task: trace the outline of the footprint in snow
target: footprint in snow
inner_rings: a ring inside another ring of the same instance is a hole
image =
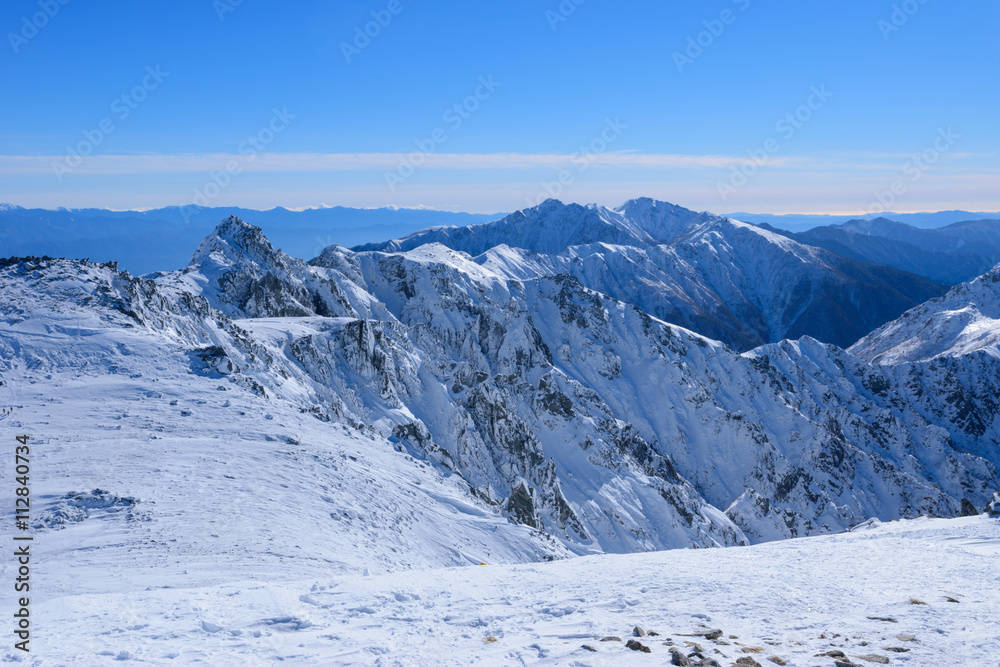
[[[264,619],[258,622],[257,625],[266,625],[280,631],[297,631],[305,629],[314,625],[310,622],[291,615],[286,617],[279,617]]]

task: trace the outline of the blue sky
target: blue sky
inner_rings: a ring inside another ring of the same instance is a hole
[[[994,0],[843,1],[795,3],[736,0],[612,3],[605,0],[437,2],[410,0],[274,3],[252,0],[178,0],[172,3],[64,0],[10,0],[0,10],[0,87],[6,92],[0,110],[0,200],[26,206],[140,208],[189,203],[248,206],[417,206],[474,212],[512,211],[547,197],[615,205],[635,196],[652,196],[696,209],[717,211],[854,213],[878,210],[1000,210],[1000,50],[996,46],[1000,7]]]

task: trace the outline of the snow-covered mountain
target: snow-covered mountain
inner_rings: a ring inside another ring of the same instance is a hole
[[[991,270],[970,282],[957,285],[945,295],[922,304],[868,335],[852,347],[850,351],[875,363],[896,364],[903,362],[923,362],[942,357],[958,357],[982,350],[1000,358],[1000,263]]]
[[[631,304],[660,319],[690,329],[744,351],[762,344],[806,335],[844,347],[910,308],[945,291],[927,280],[901,271],[859,263],[822,249],[804,245],[757,226],[648,199],[638,199],[613,210],[597,206],[564,205],[554,199],[494,222],[466,227],[438,227],[392,241],[355,248],[360,251],[404,252],[435,242],[473,256],[519,279],[571,273],[585,286]]]
[[[30,435],[32,446],[32,527],[45,568],[44,587],[35,598],[41,619],[59,618],[75,639],[99,619],[111,638],[83,645],[74,639],[72,654],[93,661],[184,658],[225,665],[233,655],[285,661],[357,660],[363,619],[412,624],[424,615],[488,633],[475,644],[513,642],[504,656],[575,655],[563,639],[623,631],[592,611],[546,600],[544,617],[576,619],[559,641],[521,640],[504,616],[481,618],[400,570],[476,564],[467,574],[434,573],[434,580],[508,586],[512,577],[555,575],[518,564],[587,554],[733,545],[839,532],[870,519],[969,514],[998,501],[1000,358],[986,346],[924,361],[878,364],[811,338],[773,343],[742,353],[586,286],[571,272],[540,271],[552,257],[499,245],[475,257],[434,242],[401,252],[353,251],[333,245],[309,264],[276,250],[257,228],[233,217],[202,242],[188,267],[150,279],[134,278],[111,264],[28,258],[0,262],[0,403],[15,410],[0,417],[0,433]],[[823,557],[841,569],[882,544],[878,585],[926,598],[934,592],[930,578],[912,590],[914,568],[898,563],[902,547],[914,563],[930,548],[949,553],[982,577],[982,523],[937,529],[928,541],[922,528],[880,530],[867,536],[728,551],[716,559],[660,556],[649,567],[694,573],[719,567],[742,581],[753,563]],[[625,591],[618,579],[641,563],[583,561],[569,569],[590,578],[614,571],[614,614],[633,608],[651,587]],[[997,280],[986,276],[937,304],[995,303]],[[815,655],[824,635],[769,644],[777,656]],[[618,664],[633,653],[610,642],[594,646],[605,664]],[[915,628],[923,628],[904,596],[890,611]],[[872,596],[857,628],[887,613]],[[766,636],[723,615],[742,637]],[[686,617],[657,630],[684,634]],[[977,605],[953,584],[944,594]],[[714,574],[697,586],[729,588]],[[715,644],[721,656],[732,656],[734,644]],[[72,655],[44,642],[50,655]],[[629,616],[628,627],[654,622]],[[857,653],[862,643],[836,645]],[[939,655],[921,644],[919,655]]]
[[[916,380],[810,338],[767,345],[745,353],[651,316],[640,307],[587,286],[569,270],[584,251],[580,245],[556,256],[496,245],[475,257],[433,241],[395,252],[349,250],[333,245],[309,264],[274,249],[258,228],[230,217],[203,241],[186,268],[142,281],[105,265],[53,260],[10,260],[3,270],[8,326],[0,334],[6,373],[79,375],[81,362],[92,376],[120,368],[123,351],[139,344],[118,339],[120,334],[170,354],[142,353],[158,371],[229,384],[253,414],[281,409],[316,421],[308,432],[339,434],[343,425],[400,457],[400,466],[415,460],[455,479],[476,513],[528,527],[520,553],[625,552],[675,547],[730,545],[843,530],[873,516],[884,520],[921,514],[956,515],[965,501],[983,507],[998,486],[995,405],[969,394],[983,428],[969,429],[968,410],[947,410],[922,400]],[[624,222],[592,207],[587,234],[683,233],[692,238],[750,234],[766,252],[778,249],[805,262],[816,256],[797,244],[724,220],[698,220],[675,208],[647,207]],[[40,330],[67,334],[64,311],[89,324],[72,328],[78,353],[46,356]],[[951,381],[948,372],[929,367],[916,373],[925,385]],[[652,249],[594,243],[617,259]],[[984,361],[983,376],[996,380],[997,370]]]
[[[31,532],[39,576],[31,613],[40,630],[34,639],[46,658],[91,664],[115,661],[357,663],[429,653],[436,637],[488,660],[562,663],[592,654],[600,665],[647,658],[610,638],[641,624],[667,640],[636,640],[662,658],[681,662],[682,637],[720,622],[736,636],[710,645],[711,656],[726,660],[761,645],[785,661],[827,649],[872,657],[864,642],[888,642],[872,624],[891,613],[909,633],[958,632],[967,620],[920,617],[905,596],[960,600],[971,618],[992,605],[968,587],[995,568],[986,516],[952,525],[881,527],[873,519],[965,515],[1000,506],[1000,358],[990,345],[967,345],[931,360],[878,364],[810,337],[770,344],[742,353],[585,285],[564,261],[604,247],[649,252],[649,248],[591,243],[552,256],[500,244],[476,256],[433,242],[390,253],[329,247],[309,264],[275,249],[258,228],[230,217],[204,240],[184,269],[142,280],[110,264],[21,257],[0,262],[0,401],[0,437],[28,434],[31,445]],[[781,635],[768,625],[789,603],[827,609],[800,591],[815,590],[818,563],[829,566],[822,590],[842,593],[847,571],[866,610],[850,617],[851,639],[829,644],[829,618],[817,616],[807,635]],[[989,327],[998,280],[987,276],[924,307],[944,314],[976,301],[980,327]],[[555,567],[572,556],[780,541],[775,545],[624,560],[580,559]],[[752,621],[732,615],[731,587],[750,583],[758,599]],[[989,637],[979,649],[914,643],[912,656],[987,655]],[[805,559],[789,591],[773,589],[775,577]],[[935,589],[939,555],[951,562],[948,590]],[[784,539],[840,532],[862,523],[861,532],[802,543]],[[648,573],[666,570],[679,589],[661,592]],[[700,612],[669,612],[693,588]],[[564,579],[594,585],[551,597]],[[670,214],[641,228],[670,230],[677,217]],[[688,652],[702,665],[720,664],[701,650]],[[474,565],[420,576],[418,569]],[[910,314],[885,329],[909,329]],[[0,574],[12,578],[13,559],[5,559]],[[887,556],[858,568],[874,551]]]
[[[900,387],[903,399],[927,419],[946,426],[955,445],[996,462],[1000,459],[1000,439],[996,436],[1000,423],[1000,313],[1000,265],[975,280],[956,286],[944,296],[921,305],[864,338],[851,348],[852,353],[880,366],[895,386]]]
[[[988,447],[977,447],[978,456],[955,448],[946,427],[913,411],[882,372],[840,350],[808,339],[764,347],[742,355],[701,336],[653,318],[635,306],[588,288],[568,272],[513,278],[514,266],[525,272],[525,251],[498,247],[476,258],[434,242],[403,252],[354,252],[332,246],[309,265],[274,249],[257,228],[230,218],[202,243],[188,267],[150,282],[128,279],[150,295],[127,311],[156,313],[157,329],[186,332],[193,325],[161,324],[175,310],[193,304],[235,333],[185,334],[197,367],[224,374],[267,401],[286,401],[321,420],[345,424],[461,475],[474,498],[495,512],[550,535],[570,551],[629,551],[693,545],[722,545],[841,530],[868,518],[957,513],[964,498],[983,505],[996,485],[996,463]]]
[[[271,248],[258,229],[231,218],[203,243],[186,270],[158,277],[157,283],[172,294],[206,296],[209,303],[217,303],[268,350],[270,364],[284,368],[274,374],[293,377],[313,392],[308,408],[324,419],[342,420],[461,472],[480,499],[528,526],[545,528],[581,550],[627,551],[690,544],[708,546],[746,541],[721,511],[709,505],[674,469],[594,395],[552,370],[549,352],[523,303],[525,289],[512,288],[503,277],[485,271],[466,257],[438,245],[440,258],[420,249],[414,259],[382,255],[365,256],[331,246],[310,267]],[[567,501],[563,469],[580,477]],[[530,287],[549,298],[560,289],[554,284]],[[312,301],[323,307],[289,317],[289,303],[304,311]],[[331,280],[345,297],[331,301]],[[577,409],[563,391],[581,395]]]

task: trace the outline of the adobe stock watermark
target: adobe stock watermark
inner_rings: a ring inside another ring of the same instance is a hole
[[[781,150],[782,144],[778,137],[772,136],[763,142],[760,148],[746,150],[748,157],[737,167],[733,168],[727,181],[717,181],[717,189],[723,202],[728,202],[730,196],[742,188],[759,169],[768,164],[771,158]],[[775,123],[775,130],[784,141],[789,141],[812,119],[815,113],[820,110],[833,95],[823,84],[819,86],[812,86],[806,101],[792,112],[786,114]]]
[[[316,237],[312,253],[313,258],[320,257],[329,246],[340,245],[332,235],[327,235],[324,237]]]
[[[69,4],[70,0],[38,0],[39,11],[22,17],[20,30],[16,33],[12,31],[8,33],[8,40],[15,54],[19,53],[20,49],[38,34],[59,12],[61,7]]]
[[[888,42],[892,34],[899,31],[921,8],[928,0],[906,0],[900,4],[892,4],[892,11],[888,20],[882,19],[878,21],[877,26],[881,32],[884,41]]]
[[[169,76],[169,72],[162,72],[160,64],[155,67],[147,66],[145,75],[140,83],[114,99],[109,107],[112,115],[101,119],[94,128],[83,130],[83,139],[74,145],[66,147],[67,157],[52,162],[52,168],[59,182],[81,165],[88,156],[92,155],[108,136],[118,129],[114,119],[124,122],[154,90]]]
[[[558,6],[555,10],[546,10],[545,17],[553,31],[557,30],[560,24],[566,22],[586,0],[561,0]]]
[[[384,9],[371,11],[372,20],[365,23],[363,27],[359,25],[355,27],[353,40],[349,42],[341,42],[340,47],[347,63],[350,64],[356,56],[369,46],[375,39],[381,35],[383,30],[389,26],[395,16],[399,15],[404,9],[401,0],[389,0]]]
[[[202,187],[194,189],[191,204],[206,207],[231,185],[234,177],[242,172],[246,164],[255,160],[288,126],[296,116],[288,112],[287,108],[280,109],[274,108],[270,120],[254,134],[242,141],[237,148],[238,158],[230,159],[220,171],[209,171],[209,178]],[[187,223],[187,211],[181,209]]]
[[[226,14],[233,12],[239,6],[243,3],[243,0],[213,0],[213,7],[215,10],[220,21],[224,21],[226,17]]]
[[[628,125],[620,120],[620,116],[613,119],[605,119],[605,125],[600,134],[573,154],[570,160],[574,168],[568,168],[561,170],[553,181],[542,181],[541,186],[541,191],[533,198],[529,196],[526,201],[529,208],[537,206],[550,198],[557,199],[562,195],[566,188],[574,184],[580,174],[584,172],[622,136]]]
[[[427,162],[428,156],[437,152],[440,147],[448,141],[450,135],[444,127],[438,127],[425,138],[415,140],[416,151],[405,155],[396,169],[384,173],[385,182],[391,192],[396,192],[397,187],[402,184]],[[479,76],[477,88],[462,101],[451,106],[442,115],[442,120],[452,132],[457,131],[480,107],[482,103],[489,99],[502,84],[494,80],[493,75]]]
[[[937,135],[931,146],[916,154],[911,155],[901,167],[901,171],[907,179],[900,178],[893,181],[886,190],[877,190],[873,192],[876,201],[872,202],[866,209],[869,214],[882,214],[890,211],[900,197],[906,194],[910,184],[918,181],[939,161],[943,154],[949,151],[961,136],[955,133],[950,127],[937,129]]]
[[[731,9],[727,9],[721,11],[718,18],[702,21],[705,29],[692,36],[687,37],[687,45],[683,52],[675,51],[672,56],[674,63],[678,70],[682,74],[687,66],[693,63],[707,51],[725,31],[726,27],[733,24],[737,20],[738,14]],[[741,11],[746,11],[750,6],[752,0],[732,0],[733,4]]]

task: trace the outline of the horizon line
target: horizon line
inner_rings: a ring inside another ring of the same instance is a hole
[[[0,203],[0,211],[17,209],[29,211],[34,210],[57,212],[62,211],[85,211],[89,210],[104,211],[111,213],[145,213],[175,208],[193,208],[209,210],[235,208],[264,213],[280,209],[295,213],[339,209],[362,211],[410,211],[482,216],[505,216],[515,212],[532,208],[528,207],[510,211],[475,212],[462,210],[454,211],[437,208],[425,205],[403,206],[389,204],[382,206],[350,206],[338,204],[331,205],[323,203],[316,205],[294,206],[277,205],[266,208],[255,208],[251,206],[231,205],[205,206],[190,203],[138,208],[119,208],[89,206],[81,207],[58,206],[53,208],[41,207],[27,207],[7,201]],[[814,217],[841,217],[856,216],[863,218],[872,216],[879,217],[890,215],[931,215],[943,213],[958,213],[1000,215],[1000,211],[979,211],[963,208],[951,208],[936,210],[898,210],[875,213],[860,211],[808,212],[786,212],[782,213],[741,211],[721,213],[705,210],[687,209],[697,212],[710,213],[723,217],[733,217],[741,215],[783,217],[799,216]],[[556,198],[551,198],[565,205],[599,206],[613,210],[617,207],[600,205],[594,202],[566,201]],[[643,198],[686,208],[684,205],[648,197],[628,199],[620,205]]]

